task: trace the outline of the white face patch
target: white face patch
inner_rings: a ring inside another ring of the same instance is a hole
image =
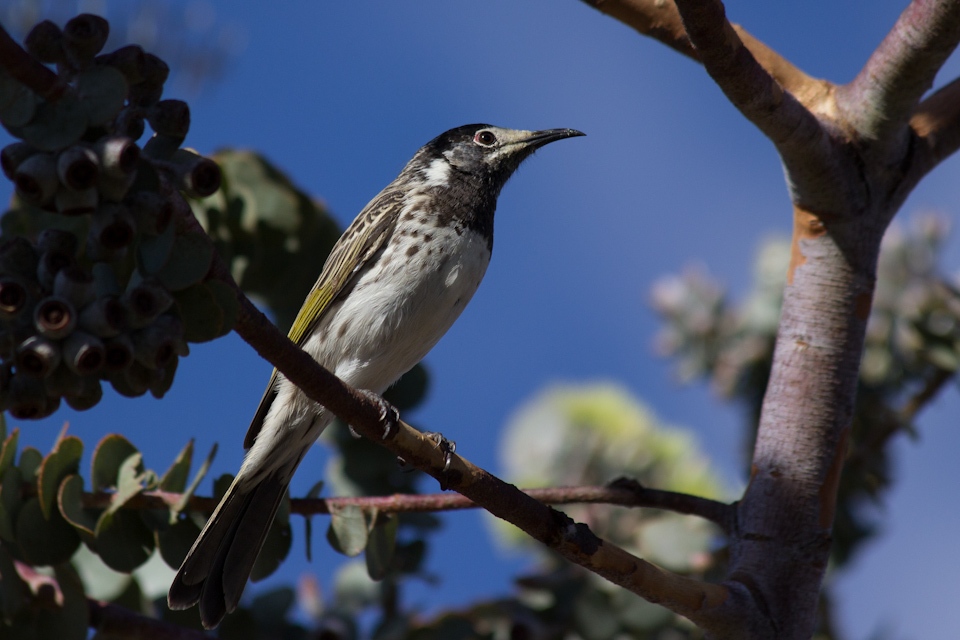
[[[432,187],[446,186],[449,182],[449,177],[450,167],[448,163],[445,159],[438,158],[433,160],[424,172],[425,184]]]

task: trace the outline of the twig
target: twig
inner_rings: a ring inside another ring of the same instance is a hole
[[[646,488],[632,478],[618,478],[607,489],[628,491],[632,499],[621,502],[610,499],[597,501],[630,506],[656,508],[683,514],[697,516],[713,522],[727,534],[733,534],[736,530],[736,503],[730,504],[684,493]]]
[[[0,23],[0,66],[13,78],[50,102],[55,102],[61,97],[65,86],[54,72],[34,58],[15,42]]]
[[[523,493],[545,504],[553,505],[574,504],[605,504],[628,507],[654,508],[703,518],[715,523],[725,532],[732,531],[735,505],[683,493],[645,488],[634,480],[624,478],[615,481],[607,486],[584,486],[524,489]],[[333,509],[350,505],[387,513],[433,512],[472,509],[480,506],[468,498],[457,493],[439,493],[435,494],[396,494],[388,496],[338,497],[324,498],[291,498],[291,513],[306,515],[328,514]],[[183,494],[154,490],[144,491],[124,503],[125,508],[146,510],[167,508],[179,504]],[[89,509],[104,509],[110,507],[113,494],[108,492],[82,493],[82,506]],[[192,496],[187,505],[187,510],[208,514],[213,512],[218,501],[212,498]],[[37,492],[35,483],[23,483],[22,494],[25,498],[35,496]]]

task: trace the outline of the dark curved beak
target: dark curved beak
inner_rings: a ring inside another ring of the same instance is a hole
[[[536,131],[522,141],[525,146],[532,149],[536,149],[555,141],[567,138],[582,136],[587,135],[577,130],[566,128],[560,129],[552,129]]]

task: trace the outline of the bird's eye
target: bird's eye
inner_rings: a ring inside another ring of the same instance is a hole
[[[478,132],[477,132],[474,138],[475,142],[481,145],[486,146],[491,146],[497,142],[497,138],[491,131],[487,130],[483,130]]]

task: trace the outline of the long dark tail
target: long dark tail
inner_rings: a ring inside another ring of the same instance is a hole
[[[168,592],[168,603],[171,609],[186,609],[198,603],[203,626],[208,629],[216,627],[226,614],[235,610],[292,475],[287,469],[281,468],[251,486],[246,486],[239,476],[230,487],[185,558]]]

